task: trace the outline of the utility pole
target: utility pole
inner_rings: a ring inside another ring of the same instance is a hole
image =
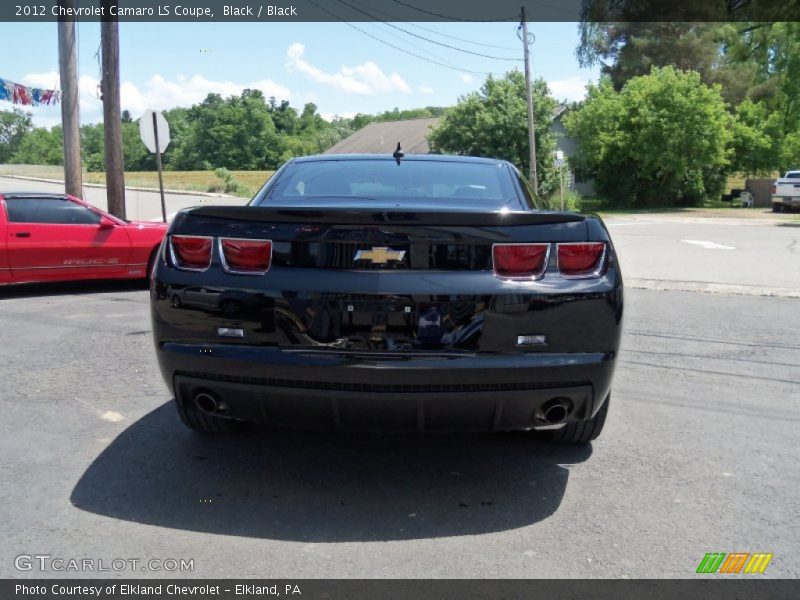
[[[75,30],[75,21],[65,17],[59,17],[58,26],[59,66],[62,95],[61,107],[64,159],[65,193],[82,198],[82,167],[80,143],[79,100],[77,74],[77,54]],[[59,5],[72,10],[76,9],[76,0],[59,0]]]
[[[520,26],[522,33],[521,39],[523,43],[524,53],[525,78],[527,101],[528,137],[529,135],[529,179],[535,193],[538,197],[538,185],[536,159],[535,136],[535,129],[533,105],[533,96],[531,84],[530,67],[529,47],[532,43],[529,37],[525,6],[521,7],[521,21]]]
[[[124,220],[126,214],[123,157],[122,151],[119,60],[118,19],[110,17],[110,8],[114,0],[102,0],[101,6],[105,7],[105,16],[101,22],[102,71],[101,91],[103,103],[106,182],[108,212]]]

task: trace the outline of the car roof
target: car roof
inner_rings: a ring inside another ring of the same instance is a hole
[[[7,198],[31,198],[29,197],[40,198],[67,199],[67,195],[63,194],[47,192],[38,192],[25,191],[21,192],[0,192],[0,197]]]
[[[496,158],[452,155],[428,154],[406,154],[399,160],[404,161],[447,162],[489,164],[508,163],[505,160]],[[392,154],[320,154],[294,158],[292,162],[298,163],[305,162],[332,161],[347,161],[386,160],[396,160]]]

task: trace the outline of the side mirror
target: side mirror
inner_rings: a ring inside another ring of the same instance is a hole
[[[101,216],[99,224],[99,230],[106,230],[114,228],[117,225],[114,221],[105,216]]]

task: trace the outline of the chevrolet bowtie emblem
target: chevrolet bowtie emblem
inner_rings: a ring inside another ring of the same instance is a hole
[[[374,247],[370,250],[358,250],[355,255],[354,259],[355,261],[364,260],[369,260],[374,264],[386,264],[390,261],[402,261],[405,255],[405,251],[399,251],[393,250],[387,247]]]

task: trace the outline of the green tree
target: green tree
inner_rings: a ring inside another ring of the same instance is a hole
[[[16,153],[23,139],[32,129],[31,114],[15,108],[11,111],[0,111],[0,164],[5,163],[10,161],[12,156]]]
[[[742,101],[756,84],[756,67],[749,61],[736,60],[727,51],[729,44],[736,34],[730,27],[717,23],[665,22],[646,22],[624,21],[620,22],[583,22],[580,27],[580,41],[576,54],[582,67],[600,65],[602,74],[609,76],[616,90],[620,90],[632,78],[649,74],[653,67],[673,66],[678,69],[697,71],[706,85],[721,84],[723,97],[734,106]]]
[[[80,127],[81,150],[83,166],[87,171],[94,172],[99,172],[104,170],[104,134],[102,122],[95,124],[86,124]]]
[[[515,69],[500,78],[489,76],[479,91],[461,97],[456,106],[445,112],[439,125],[428,137],[433,151],[475,156],[488,156],[506,159],[516,165],[525,174],[529,168],[529,146],[527,124],[527,113],[524,75]],[[540,79],[533,83],[536,130],[537,169],[540,188],[546,194],[552,184],[553,164],[551,153],[555,147],[555,141],[548,128],[556,101],[550,96],[546,83]]]
[[[653,69],[650,75],[633,78],[619,92],[615,91],[609,78],[603,78],[599,84],[590,86],[587,99],[582,106],[565,117],[565,127],[578,143],[578,152],[575,158],[576,165],[583,173],[595,177],[599,193],[617,203],[638,206],[698,205],[703,199],[720,194],[728,170],[733,119],[727,111],[718,86],[708,87],[696,72],[682,72],[670,67]]]
[[[180,144],[180,154],[177,149],[174,161],[175,168],[191,170],[224,167],[230,169],[255,170],[273,168],[277,165],[282,153],[282,139],[277,133],[268,107],[261,92],[257,90],[245,90],[241,95],[224,99],[217,94],[211,94],[199,105],[193,106],[189,112],[189,124],[185,142]]]
[[[736,108],[735,119],[732,124],[732,146],[731,169],[746,175],[767,175],[778,168],[781,158],[781,148],[784,137],[782,131],[782,121],[780,115],[776,112],[770,112],[764,102],[755,103],[747,99]]]
[[[49,165],[63,165],[63,142],[61,126],[55,126],[51,129],[43,128],[35,128],[26,134],[21,141],[17,150],[11,158],[10,162],[18,164]]]
[[[779,113],[784,136],[800,129],[800,22],[774,22],[763,23],[729,24],[725,26],[726,38],[726,52],[732,61],[751,66],[755,73],[754,85],[747,95],[755,101],[763,100],[771,110]]]
[[[155,156],[150,152],[141,140],[139,124],[138,119],[136,122],[130,121],[123,121],[122,126],[122,137],[124,168],[127,171],[137,171],[156,170],[156,165]]]
[[[290,135],[296,132],[298,124],[298,117],[297,112],[290,104],[287,100],[283,100],[280,105],[274,106],[274,98],[270,104],[271,109],[270,114],[276,131]]]
[[[792,169],[800,169],[800,130],[787,135],[782,146],[778,168],[781,172]]]

